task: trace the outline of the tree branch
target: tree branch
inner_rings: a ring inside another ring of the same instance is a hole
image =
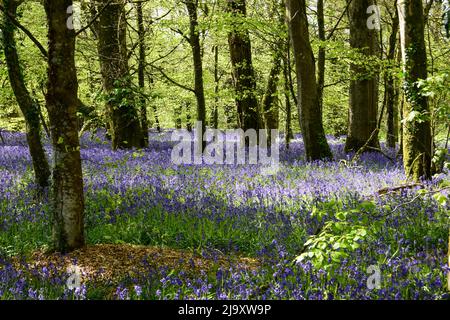
[[[39,41],[35,38],[31,32],[27,29],[13,16],[8,12],[5,9],[1,4],[0,7],[0,11],[1,11],[10,19],[12,23],[28,36],[29,39],[34,43],[41,53],[47,60],[48,57],[48,53],[47,51]]]
[[[327,41],[331,39],[334,34],[334,33],[337,29],[339,25],[343,19],[349,8],[353,0],[349,0],[345,9],[334,27],[330,32],[326,39]]]
[[[109,0],[102,8],[101,10],[97,12],[97,13],[87,25],[76,32],[75,37],[77,36],[92,26],[103,13],[113,0]]]
[[[189,43],[191,42],[190,38],[183,33],[180,29],[168,28],[172,31],[180,35]]]
[[[162,76],[171,83],[180,88],[190,92],[195,93],[194,89],[188,87],[179,83],[171,78],[165,73],[163,69],[157,66],[153,65],[150,66],[158,71],[159,71]]]

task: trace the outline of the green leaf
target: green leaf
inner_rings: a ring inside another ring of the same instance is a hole
[[[371,211],[375,209],[376,209],[376,204],[374,202],[370,201],[365,201],[360,204],[360,207],[367,211]]]
[[[433,195],[433,198],[438,202],[440,206],[446,206],[448,200],[446,196],[440,193],[436,193],[438,194]]]
[[[337,212],[335,215],[336,219],[340,220],[341,221],[345,221],[347,217],[348,213],[346,212]]]

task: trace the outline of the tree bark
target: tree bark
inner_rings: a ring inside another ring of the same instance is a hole
[[[447,279],[447,287],[450,292],[450,272],[448,272]],[[450,269],[450,249],[448,249],[448,266]],[[448,248],[450,248],[450,237],[449,235]]]
[[[271,129],[278,129],[279,116],[278,113],[279,112],[278,107],[276,103],[276,96],[278,84],[282,66],[282,54],[278,51],[274,53],[274,57],[272,67],[268,79],[264,97],[263,98],[263,111],[265,128],[270,132]]]
[[[152,106],[153,114],[156,126],[157,131],[160,132],[161,132],[161,127],[158,114],[158,110],[155,104],[153,102]],[[149,85],[151,90],[153,89],[154,81],[153,77],[149,74],[147,74],[148,80]]]
[[[103,88],[108,100],[106,104],[107,111],[110,119],[110,131],[113,149],[126,149],[135,147],[140,148],[144,139],[137,109],[135,106],[135,98],[130,88],[131,84],[128,62],[128,56],[126,40],[126,29],[125,2],[122,0],[113,1],[104,9],[109,0],[99,0],[97,10],[103,10],[103,14],[100,15],[97,26],[98,36],[98,48],[103,84]]]
[[[202,135],[206,130],[206,109],[204,89],[203,74],[202,49],[200,42],[200,33],[198,21],[198,0],[186,0],[185,3],[189,14],[190,26],[190,33],[189,38],[192,51],[194,68],[194,76],[195,80],[194,89],[195,94],[197,103],[197,121],[202,122]],[[205,147],[205,141],[198,145]]]
[[[189,101],[184,104],[186,111],[186,127],[187,131],[192,132],[193,130],[193,126],[191,114],[191,104]],[[202,132],[204,132],[203,130]]]
[[[288,71],[289,69],[287,64],[288,62],[286,58],[284,61],[283,67],[284,79],[284,89],[285,103],[286,111],[285,134],[285,145],[288,150],[290,146],[290,142],[293,137],[292,126],[292,107],[289,94],[290,90],[289,85],[289,80]]]
[[[53,235],[55,249],[64,253],[84,246],[84,208],[83,183],[77,122],[77,114],[78,100],[77,96],[78,86],[75,62],[75,31],[66,27],[67,17],[67,8],[73,4],[71,0],[46,0],[44,4],[48,23],[48,40],[49,48],[48,71],[48,79],[46,101],[50,121],[54,161],[52,188]]]
[[[432,140],[430,112],[427,98],[421,94],[418,85],[418,80],[427,78],[427,57],[424,36],[424,13],[422,0],[398,0],[398,11],[400,22],[401,43],[405,77],[404,82],[405,101],[404,106],[404,113],[403,144],[403,156],[406,175],[417,181],[421,179],[431,179]]]
[[[232,65],[238,117],[238,126],[245,131],[249,129],[260,130],[260,122],[258,110],[258,101],[256,95],[256,81],[252,61],[251,43],[248,30],[245,24],[242,20],[246,18],[246,4],[245,0],[228,0],[228,11],[233,18],[232,29],[228,36],[231,61]]]
[[[385,93],[386,101],[385,99],[387,114],[387,145],[391,148],[395,148],[398,141],[398,106],[399,94],[396,83],[395,76],[391,74],[389,69],[386,73],[384,81],[385,81]],[[387,59],[394,64],[396,60],[395,61],[395,56],[397,40],[397,36],[399,28],[399,23],[398,12],[399,11],[395,10],[393,19],[392,24],[392,29],[391,34],[389,40],[389,49]],[[397,2],[395,1],[395,7]]]
[[[267,131],[268,140],[271,141],[271,129],[279,129],[279,111],[277,103],[276,95],[282,69],[282,64],[284,53],[283,51],[284,47],[284,36],[280,36],[276,41],[276,45],[272,52],[273,57],[272,64],[267,83],[265,93],[263,97],[262,105],[264,124]],[[273,19],[277,15],[280,27],[285,27],[285,5],[281,6],[276,0],[274,7]]]
[[[41,139],[40,107],[36,101],[30,95],[25,83],[16,47],[16,43],[14,35],[15,31],[15,26],[8,17],[3,15],[2,36],[5,57],[10,83],[16,98],[18,104],[25,118],[27,140],[32,161],[36,183],[42,188],[49,187],[49,178],[51,173]],[[4,9],[13,17],[17,17],[17,9],[20,3],[18,0],[3,0]]]
[[[138,82],[140,90],[145,91],[145,73],[146,59],[145,32],[145,28],[143,18],[142,0],[135,3],[136,4],[137,22],[138,26],[139,48],[138,75]],[[142,143],[142,147],[148,147],[149,143],[149,138],[148,134],[149,129],[148,122],[147,109],[146,100],[142,95],[139,100],[140,106],[140,120],[143,138]]]
[[[298,105],[300,122],[306,151],[306,157],[308,161],[331,159],[332,154],[325,136],[318,96],[315,61],[314,56],[310,42],[305,0],[288,0],[287,7],[291,38],[294,51],[296,66],[299,101]]]
[[[348,135],[345,148],[347,152],[353,151],[357,151],[368,143],[368,147],[379,148],[378,134],[373,134],[377,129],[378,97],[378,73],[373,66],[362,66],[355,64],[351,64],[351,74],[357,79],[353,79],[350,84],[350,91],[349,122]],[[369,17],[367,13],[367,9],[374,4],[374,0],[348,0],[351,1],[349,8],[350,32],[350,47],[367,57],[378,55],[377,40],[378,34],[376,29],[371,30],[367,24]]]
[[[291,147],[290,146],[290,142],[294,137],[292,127],[292,107],[290,97],[291,93],[295,104],[297,104],[297,101],[293,87],[291,73],[291,67],[290,52],[291,48],[290,43],[290,35],[285,40],[285,45],[284,43],[285,50],[285,54],[283,62],[284,84],[284,89],[286,112],[285,137],[285,143],[287,148]]]
[[[216,44],[213,49],[214,53],[214,81],[215,85],[214,90],[215,97],[214,98],[214,105],[211,118],[211,127],[215,129],[218,129],[219,123],[218,125],[218,121],[219,95],[219,88],[220,84],[219,69],[219,48]]]
[[[443,0],[443,11],[444,9],[443,23],[445,28],[446,34],[446,38],[449,39],[450,39],[450,1],[448,0]],[[449,289],[450,287],[450,283],[449,284]],[[450,279],[448,280],[450,281]]]
[[[180,105],[175,107],[175,127],[177,130],[182,129],[182,118],[181,118],[183,111],[183,107],[181,103],[180,104]]]
[[[323,113],[323,95],[325,83],[326,53],[324,43],[326,40],[325,28],[324,7],[324,0],[317,0],[317,7],[318,27],[318,31],[319,39],[321,42],[319,47],[318,56],[318,64],[317,62],[318,68],[318,97],[321,113]]]

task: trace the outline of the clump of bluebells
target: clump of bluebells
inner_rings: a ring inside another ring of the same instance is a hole
[[[67,274],[56,272],[62,268],[35,269],[24,262],[20,267],[11,263],[11,257],[25,255],[50,243],[50,216],[46,194],[36,197],[32,180],[31,162],[24,135],[19,133],[3,133],[7,145],[0,145],[0,299],[448,299],[446,287],[448,270],[446,258],[448,233],[449,205],[429,195],[418,196],[418,189],[407,189],[381,196],[377,191],[407,182],[401,164],[379,153],[364,154],[356,164],[351,161],[352,155],[345,155],[342,139],[329,138],[336,161],[308,163],[304,160],[304,148],[299,136],[289,149],[281,148],[281,170],[272,176],[263,176],[259,167],[252,165],[235,166],[175,165],[170,160],[173,144],[170,140],[171,132],[151,133],[150,147],[142,151],[111,151],[103,132],[86,134],[81,138],[85,189],[87,238],[89,243],[128,243],[146,245],[162,245],[181,249],[202,248],[208,259],[219,260],[218,254],[241,255],[260,259],[260,268],[248,269],[236,264],[192,273],[164,268],[148,267],[146,272],[138,271],[116,283],[86,283],[73,290],[67,288]],[[426,186],[431,189],[439,189],[448,184],[450,173],[445,171]],[[384,150],[395,160],[396,150]],[[300,254],[307,258],[298,261]],[[376,279],[371,270],[377,270]],[[449,194],[442,190],[444,198]]]

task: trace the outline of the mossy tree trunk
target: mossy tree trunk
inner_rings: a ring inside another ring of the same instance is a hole
[[[26,135],[33,166],[36,183],[42,188],[48,187],[49,184],[50,170],[41,139],[40,107],[36,101],[30,95],[25,83],[16,47],[15,35],[15,27],[8,16],[3,15],[2,28],[2,39],[5,57],[10,83],[18,104],[25,118],[26,130]],[[4,9],[8,12],[10,17],[16,17],[18,5],[22,2],[15,0],[3,0]]]
[[[139,42],[139,50],[138,73],[138,83],[140,90],[145,91],[145,78],[146,56],[145,33],[145,29],[143,17],[143,10],[142,1],[136,2],[137,23]],[[143,147],[148,147],[149,143],[149,130],[146,99],[142,95],[139,100],[140,106],[139,110],[140,112],[140,119],[143,139],[142,144]]]
[[[276,95],[283,65],[282,65],[284,53],[284,41],[285,39],[284,34],[280,34],[275,42],[274,48],[272,48],[272,57],[273,55],[272,65],[267,82],[265,93],[263,97],[262,106],[264,125],[267,131],[268,140],[271,141],[271,129],[279,129],[279,115],[278,100]],[[273,20],[277,20],[281,30],[285,25],[285,4],[276,0],[271,11],[273,11],[272,16]]]
[[[73,4],[71,0],[46,0],[44,4],[48,23],[48,42],[49,46],[48,59],[48,79],[46,101],[50,122],[53,150],[54,164],[53,173],[52,190],[53,236],[55,249],[64,253],[84,246],[84,208],[83,183],[77,122],[78,92],[78,86],[75,62],[75,31],[68,28],[66,22],[68,17],[67,8]]]
[[[317,0],[317,13],[318,33],[319,39],[322,43],[320,45],[318,53],[318,60],[317,64],[318,70],[318,96],[321,112],[323,112],[323,96],[325,84],[326,58],[326,49],[323,43],[326,41],[325,26],[324,4],[324,0]]]
[[[418,80],[427,78],[427,59],[426,48],[424,38],[424,13],[422,0],[398,0],[398,10],[400,22],[401,43],[405,77],[404,82],[405,102],[403,108],[403,117],[404,121],[403,134],[403,156],[405,172],[407,176],[417,181],[421,179],[431,179],[432,140],[430,112],[427,98],[420,93],[420,89],[418,85]]]
[[[107,99],[106,107],[110,123],[110,132],[112,139],[112,146],[114,150],[119,149],[126,149],[135,147],[139,148],[143,146],[144,139],[137,109],[135,105],[135,97],[131,89],[131,80],[128,62],[128,55],[126,35],[127,27],[125,8],[125,1],[119,0],[111,2],[107,0],[96,1],[97,6],[97,10],[103,10],[96,25],[96,29],[98,38],[98,49],[104,92]],[[105,9],[102,8],[109,3]]]
[[[233,19],[232,26],[232,31],[229,33],[228,38],[232,67],[238,117],[238,126],[244,130],[253,129],[257,130],[260,129],[260,122],[258,108],[258,101],[256,95],[256,82],[252,59],[251,44],[248,29],[244,20],[246,17],[246,4],[245,0],[228,0],[228,11],[231,15]]]

